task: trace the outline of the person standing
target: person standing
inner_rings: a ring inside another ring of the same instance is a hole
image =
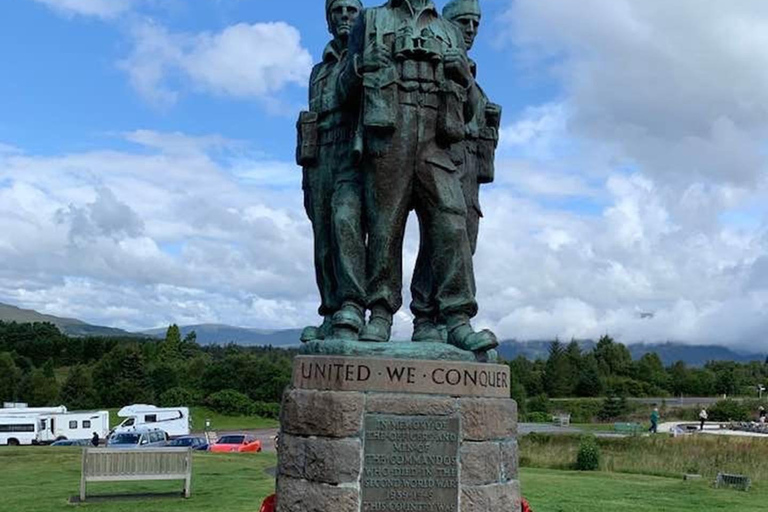
[[[94,447],[98,447],[100,443],[100,438],[98,434],[99,433],[94,432],[91,441],[91,445]]]
[[[371,318],[360,337],[362,341],[385,342],[390,340],[393,315],[402,307],[402,254],[406,223],[410,210],[415,210],[419,220],[422,243],[429,246],[432,256],[430,264],[438,315],[447,322],[448,342],[464,350],[486,351],[499,345],[495,335],[489,331],[474,332],[469,321],[477,314],[471,248],[467,228],[467,207],[463,195],[458,169],[451,159],[450,146],[464,139],[466,121],[474,116],[474,79],[466,54],[463,38],[454,25],[441,18],[432,0],[389,0],[384,6],[368,9],[359,17],[350,39],[350,58],[342,82],[348,98],[362,97],[361,117],[366,223],[368,231],[367,264],[367,294]]]
[[[758,422],[762,424],[766,424],[766,409],[762,406],[759,407],[758,418]]]
[[[326,0],[326,13],[329,31],[334,38],[325,48],[322,61],[312,69],[309,88],[309,110],[301,113],[298,124],[297,163],[303,167],[303,184],[305,208],[313,227],[316,278],[321,300],[318,312],[323,318],[322,326],[308,326],[301,334],[301,341],[320,340],[333,336],[356,339],[364,324],[365,290],[365,239],[363,230],[362,195],[362,178],[352,154],[359,108],[340,96],[337,83],[340,74],[347,64],[347,49],[350,32],[362,9],[361,0]]]
[[[654,408],[652,412],[650,417],[651,425],[649,432],[654,433],[654,434],[658,433],[658,426],[660,418],[659,408],[654,404]]]
[[[706,408],[702,408],[699,414],[700,424],[700,431],[703,431],[704,429],[705,424],[708,418],[708,414]]]
[[[451,159],[459,168],[462,190],[467,210],[466,219],[471,255],[476,253],[480,219],[482,215],[479,199],[480,184],[492,183],[494,179],[494,162],[501,117],[501,107],[490,102],[482,88],[475,81],[475,116],[465,125],[465,139],[451,146]],[[444,342],[445,330],[439,317],[435,300],[435,290],[430,267],[434,255],[426,239],[422,237],[411,286],[412,301],[411,310],[414,316],[413,342]],[[452,0],[443,8],[443,17],[457,27],[463,37],[467,52],[473,48],[479,29],[482,16],[479,0]],[[477,75],[477,64],[468,58],[473,77]]]

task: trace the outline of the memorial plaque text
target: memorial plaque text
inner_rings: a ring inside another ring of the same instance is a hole
[[[382,415],[366,415],[365,420],[364,469],[362,484],[362,512],[458,512],[458,474],[459,418],[433,416],[413,417]]]

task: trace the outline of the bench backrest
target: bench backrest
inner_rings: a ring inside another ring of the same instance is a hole
[[[123,449],[95,448],[84,450],[83,459],[83,477],[88,480],[121,479],[138,479],[143,478],[152,479],[160,477],[184,479],[191,471],[191,451],[187,449],[169,448]]]
[[[746,491],[751,487],[751,480],[748,476],[722,473],[719,473],[716,482],[716,487],[732,487]]]

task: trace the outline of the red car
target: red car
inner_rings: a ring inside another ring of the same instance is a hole
[[[210,446],[210,452],[225,453],[233,452],[238,453],[252,453],[261,452],[262,448],[261,442],[253,436],[241,434],[235,435],[227,435],[223,436]]]

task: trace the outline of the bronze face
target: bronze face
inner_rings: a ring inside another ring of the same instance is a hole
[[[478,33],[480,24],[480,16],[473,14],[465,14],[451,21],[459,27],[462,33],[466,47],[468,51],[473,47],[475,39]]]
[[[332,3],[328,14],[331,33],[337,38],[344,38],[348,37],[355,22],[360,12],[359,2],[352,0],[337,0]]]

